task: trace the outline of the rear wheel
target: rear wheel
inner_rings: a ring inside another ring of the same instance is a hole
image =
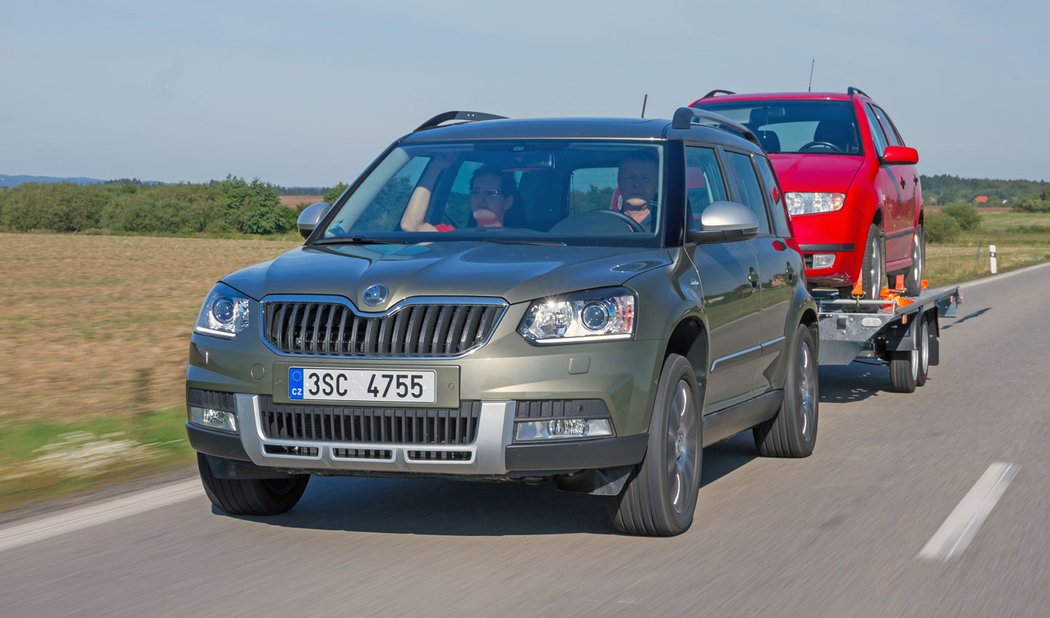
[[[782,406],[775,417],[754,427],[753,435],[758,452],[763,456],[782,457],[806,457],[812,453],[816,441],[819,400],[819,388],[815,347],[811,331],[805,325],[799,325],[788,358],[788,363]]]
[[[295,506],[304,492],[309,480],[309,475],[293,476],[286,479],[224,479],[215,477],[209,464],[207,455],[197,453],[198,467],[202,484],[209,499],[214,506],[230,515],[263,516],[285,513]]]
[[[861,277],[865,299],[881,299],[881,291],[886,281],[885,261],[883,236],[880,228],[873,224],[869,229],[862,266]]]
[[[679,355],[671,354],[666,359],[660,377],[650,425],[648,447],[645,458],[621,494],[608,499],[607,503],[612,521],[617,530],[629,534],[653,536],[672,536],[686,531],[692,523],[697,499],[702,460],[701,453],[701,425],[702,389],[688,360]]]
[[[912,249],[912,265],[908,270],[905,276],[905,291],[908,296],[916,296],[920,294],[922,290],[921,285],[922,278],[924,275],[926,251],[924,232],[924,226],[921,224],[916,227],[913,238]]]

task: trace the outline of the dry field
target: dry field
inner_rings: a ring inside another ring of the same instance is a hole
[[[0,340],[10,362],[0,376],[0,418],[10,420],[44,419],[66,421],[102,416],[122,416],[181,404],[189,334],[201,302],[211,285],[225,273],[274,256],[300,243],[290,241],[21,234],[0,234],[0,271],[5,274],[4,302],[0,304]],[[987,246],[929,246],[928,277],[935,286],[988,273]],[[1006,270],[1050,259],[1050,246],[1039,244],[999,245],[999,269]]]
[[[278,197],[282,205],[293,208],[303,204],[308,205],[323,200],[323,196],[315,195],[283,195]]]
[[[190,332],[204,296],[218,277],[238,268],[273,257],[300,243],[280,241],[27,234],[0,234],[0,272],[4,273],[4,291],[0,311],[0,339],[8,362],[0,377],[0,421],[33,420],[69,421],[102,416],[122,416],[179,405],[183,401],[184,375]]]

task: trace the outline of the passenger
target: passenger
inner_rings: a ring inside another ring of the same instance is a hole
[[[620,195],[620,211],[647,229],[650,225],[656,204],[659,168],[657,156],[654,152],[647,150],[640,150],[628,154],[621,162],[617,177],[618,188]]]
[[[470,180],[470,202],[473,220],[478,227],[503,227],[504,214],[514,205],[515,184],[513,175],[491,165],[486,165],[475,171]],[[427,168],[413,192],[401,221],[401,229],[405,231],[434,231],[445,232],[455,230],[454,226],[447,224],[430,224],[425,221],[427,211],[430,205],[433,188],[442,172],[450,167],[453,161],[451,157],[439,156]]]

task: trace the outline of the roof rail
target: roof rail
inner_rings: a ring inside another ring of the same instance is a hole
[[[733,95],[737,93],[728,90],[720,89],[716,89],[709,92],[701,97],[701,99],[709,98],[720,94],[727,95]]]
[[[849,86],[846,93],[852,96],[855,94],[860,94],[870,99],[872,98],[866,93],[858,88],[851,86]]]
[[[449,111],[437,115],[429,119],[414,130],[414,132],[436,127],[447,121],[453,120],[476,121],[499,119],[506,119],[506,117],[492,114],[470,111]]]
[[[695,120],[700,125],[717,128],[737,135],[760,147],[762,147],[756,136],[749,128],[726,117],[706,110],[688,107],[680,107],[675,112],[672,119],[672,129],[689,129]]]

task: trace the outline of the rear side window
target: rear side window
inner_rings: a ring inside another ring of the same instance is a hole
[[[689,231],[700,231],[700,215],[706,207],[712,203],[727,200],[727,193],[714,149],[703,147],[686,146],[686,181],[688,212],[687,224]]]
[[[775,236],[785,238],[791,236],[787,213],[783,201],[783,196],[777,183],[771,163],[766,157],[756,157],[759,171],[770,206]]]
[[[732,183],[734,199],[748,207],[754,212],[759,223],[759,234],[770,234],[770,227],[760,184],[750,157],[748,155],[726,151],[726,158],[727,166],[732,176]]]
[[[888,140],[879,121],[870,105],[865,104],[864,107],[865,112],[871,131],[873,140],[877,151],[877,155],[881,157],[888,144]]]

